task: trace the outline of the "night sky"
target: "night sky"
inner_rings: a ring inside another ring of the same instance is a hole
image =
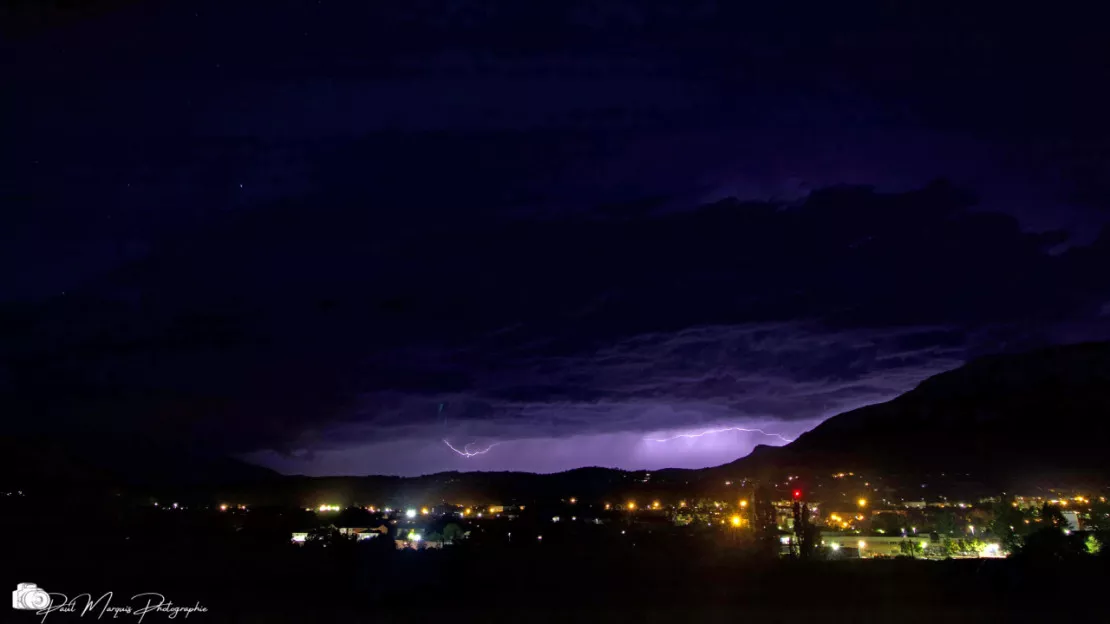
[[[8,432],[71,436],[131,435],[234,454],[287,473],[412,475],[447,470],[558,470],[591,465],[627,468],[700,467],[732,461],[758,444],[781,444],[833,414],[895,396],[975,355],[1110,337],[1110,45],[1101,16],[917,3],[802,3],[450,0],[375,2],[347,0],[152,0],[145,2],[13,2],[2,13],[4,92],[0,113],[0,416]]]

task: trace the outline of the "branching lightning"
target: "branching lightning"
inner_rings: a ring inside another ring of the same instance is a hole
[[[471,444],[464,445],[462,450],[459,449],[450,444],[447,439],[442,439],[443,443],[449,448],[457,454],[466,458],[468,458],[487,453],[493,448],[499,444],[497,442],[490,444],[484,449],[472,451],[470,449]]]
[[[794,441],[778,433],[770,433],[757,428],[730,427],[726,428],[712,429],[694,433],[680,434],[665,438],[653,439],[649,438],[649,441],[658,442],[666,442],[681,438],[698,438],[707,435],[734,431],[758,433],[770,437],[776,437],[787,443]]]

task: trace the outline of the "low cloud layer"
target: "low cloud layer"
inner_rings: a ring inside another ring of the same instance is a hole
[[[247,457],[289,472],[316,474],[354,474],[391,473],[408,462],[425,470],[562,470],[585,465],[650,468],[698,467],[731,461],[758,444],[781,445],[832,414],[897,395],[928,376],[959,365],[965,352],[961,336],[930,328],[835,333],[797,324],[765,324],[761,325],[694,328],[674,333],[637,336],[591,353],[565,357],[506,359],[474,381],[474,390],[464,393],[412,395],[381,393],[364,396],[351,422],[312,430],[286,454],[264,451]]]
[[[649,439],[730,427],[756,428],[791,438],[833,413],[892,397],[976,354],[1104,336],[1110,253],[1107,238],[1053,254],[1064,235],[1025,233],[1011,217],[972,212],[973,197],[940,183],[916,192],[885,194],[858,188],[824,190],[792,205],[724,201],[690,210],[648,211],[545,221],[495,218],[435,224],[398,219],[387,226],[343,208],[253,215],[179,249],[165,251],[50,309],[8,343],[13,408],[48,416],[71,431],[123,430],[186,439],[294,472],[411,474],[451,468],[552,470],[585,464],[645,467],[708,465],[743,455],[756,443],[782,443],[778,437],[734,431],[656,443]],[[447,444],[467,453],[497,444],[489,453],[464,458]]]

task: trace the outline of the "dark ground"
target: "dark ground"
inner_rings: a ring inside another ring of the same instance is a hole
[[[300,547],[238,535],[119,539],[89,532],[75,516],[71,525],[53,534],[8,532],[3,567],[6,583],[33,582],[49,591],[69,594],[115,592],[114,604],[126,604],[133,593],[156,591],[178,604],[191,605],[198,601],[209,611],[190,615],[188,622],[499,622],[634,621],[638,622],[953,621],[1064,621],[1077,615],[1088,621],[1106,621],[1107,609],[1102,604],[1110,575],[1103,559],[1092,557],[1065,563],[1038,563],[1015,560],[879,560],[823,562],[762,561],[734,550],[662,549],[615,544],[612,548],[579,549],[572,545],[546,544],[511,549],[459,547],[437,552],[391,551],[382,546]],[[54,612],[46,621],[90,621],[94,617]],[[30,612],[6,612],[11,621],[41,621]],[[165,621],[166,614],[151,613],[143,621]],[[120,615],[120,621],[138,621],[134,616]]]

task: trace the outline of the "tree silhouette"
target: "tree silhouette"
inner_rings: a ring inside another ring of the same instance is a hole
[[[775,509],[772,501],[770,489],[761,484],[755,488],[753,506],[753,527],[758,550],[769,555],[777,554],[779,548],[778,533],[775,518]]]
[[[921,542],[905,539],[903,539],[899,544],[899,549],[901,554],[911,557],[915,557],[924,553],[924,548]]]
[[[452,543],[464,537],[465,533],[459,525],[455,523],[448,523],[443,530],[443,537],[445,541]]]
[[[1085,544],[1076,536],[1065,535],[1062,529],[1057,526],[1046,526],[1027,536],[1018,554],[1022,558],[1045,562],[1070,560],[1085,554]]]
[[[1043,523],[1047,524],[1051,523],[1052,526],[1063,527],[1067,525],[1067,523],[1060,508],[1045,502],[1042,506],[1040,516]]]
[[[1007,552],[1014,553],[1020,549],[1022,544],[1021,534],[1024,533],[1024,514],[1012,504],[1012,501],[1004,501],[996,504],[993,515],[987,526],[990,534],[999,539],[1002,548]]]
[[[810,521],[808,503],[793,502],[794,529],[797,545],[797,554],[803,559],[812,559],[815,552],[820,538],[820,529]]]

